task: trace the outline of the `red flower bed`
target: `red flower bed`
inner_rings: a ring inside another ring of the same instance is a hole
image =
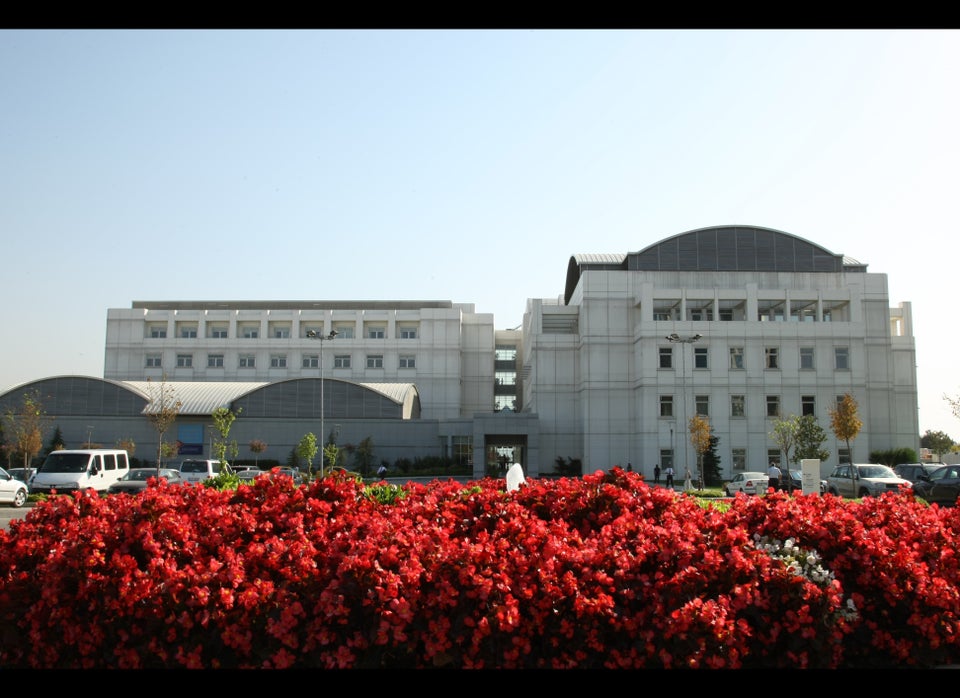
[[[557,480],[528,480],[519,490],[506,493],[502,479],[370,487],[336,475],[297,489],[288,478],[263,479],[235,491],[160,485],[137,496],[100,497],[93,493],[52,498],[0,533],[0,667],[65,668],[691,668],[933,666],[958,662],[958,620],[957,511],[915,502],[910,495],[890,495],[856,502],[813,496],[737,497],[727,511],[701,506],[694,498],[647,485],[639,476],[616,469],[612,473]]]

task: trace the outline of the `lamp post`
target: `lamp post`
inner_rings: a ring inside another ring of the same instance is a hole
[[[689,430],[686,423],[686,377],[685,360],[686,350],[682,345],[688,344],[692,344],[701,339],[702,335],[698,333],[689,337],[681,337],[675,332],[666,336],[666,339],[673,344],[681,344],[681,381],[682,398],[681,415],[683,419],[684,430],[680,433],[685,435],[683,440],[684,450],[683,458],[685,471],[688,468],[687,463],[687,443],[689,439]]]
[[[320,334],[310,329],[306,334],[308,338],[320,341],[320,349],[319,358],[321,398],[320,413],[321,446],[320,451],[320,476],[322,480],[324,469],[324,449],[326,437],[324,431],[324,383],[323,342],[334,339],[339,333],[335,330],[331,330],[329,334],[325,336]]]

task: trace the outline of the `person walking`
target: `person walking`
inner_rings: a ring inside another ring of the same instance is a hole
[[[661,471],[659,464],[656,464],[654,470],[654,483],[658,485],[659,485],[660,481],[660,477]]]
[[[685,479],[683,487],[684,491],[691,490],[693,489],[692,480],[692,475],[688,466],[685,472]]]
[[[769,487],[778,490],[781,477],[781,471],[775,462],[771,462],[767,472],[769,481]]]
[[[666,486],[673,489],[674,483],[674,470],[672,466],[668,466],[664,472],[666,479]]]

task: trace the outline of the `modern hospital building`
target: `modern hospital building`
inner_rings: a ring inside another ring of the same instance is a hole
[[[165,440],[178,440],[182,457],[208,456],[213,438],[211,412],[222,406],[239,413],[228,437],[240,445],[240,459],[253,459],[246,445],[255,438],[268,444],[259,457],[284,461],[308,431],[344,446],[371,439],[376,463],[443,455],[472,465],[474,476],[483,476],[504,457],[520,463],[528,477],[554,473],[559,459],[581,461],[584,473],[628,464],[651,479],[654,466],[694,467],[697,460],[685,426],[695,413],[709,419],[724,479],[741,470],[760,470],[784,456],[771,436],[773,419],[813,414],[828,435],[823,473],[841,461],[866,462],[873,451],[904,447],[919,450],[916,360],[910,303],[890,304],[886,274],[867,272],[867,265],[784,231],[744,225],[708,227],[671,236],[635,252],[572,255],[556,299],[527,299],[521,328],[496,330],[495,318],[466,303],[447,301],[134,301],[130,307],[107,309],[104,377],[56,375],[16,386],[0,396],[0,412],[16,411],[25,393],[36,393],[70,448],[91,440],[109,448],[121,440],[133,440],[138,458],[150,460],[157,450],[158,434],[145,415],[160,383],[172,389],[182,407]],[[846,392],[856,398],[863,426],[849,454],[830,429],[829,411]]]

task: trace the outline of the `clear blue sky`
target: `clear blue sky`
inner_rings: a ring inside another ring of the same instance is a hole
[[[959,397],[957,171],[960,160],[960,32],[943,30],[290,30],[2,30],[0,34],[0,189],[5,311],[0,390],[57,374],[103,375],[106,311],[139,300],[449,299],[493,315],[498,329],[520,324],[527,299],[562,296],[568,259],[578,253],[628,253],[689,229],[728,224],[758,225],[797,235],[888,274],[891,303],[913,303],[922,431],[941,430],[960,441],[960,425],[943,396]]]

